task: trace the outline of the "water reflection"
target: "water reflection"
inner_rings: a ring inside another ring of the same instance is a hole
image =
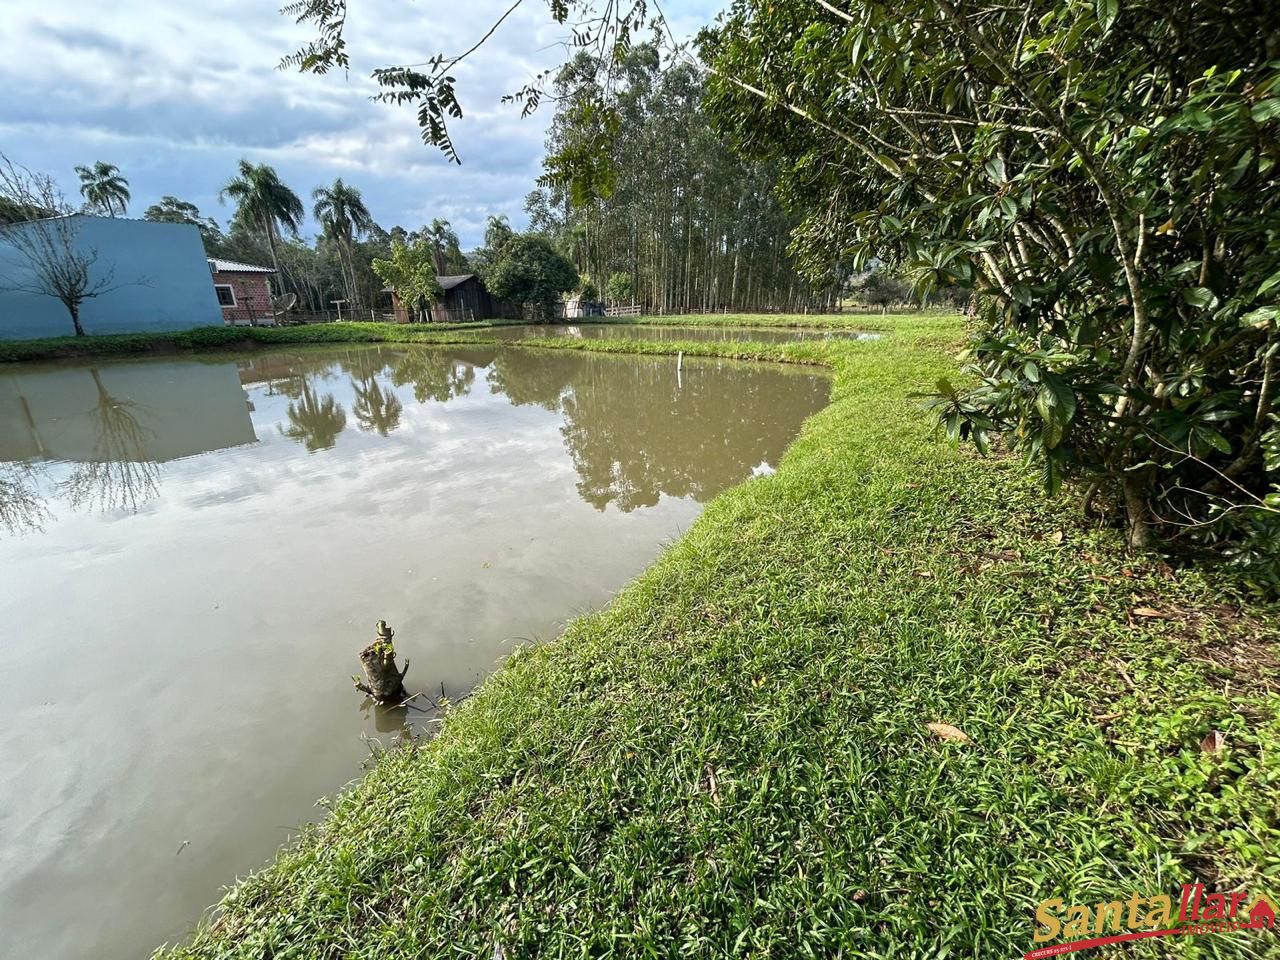
[[[0,368],[0,522],[27,535],[0,538],[0,624],[17,624],[0,641],[0,730],[31,749],[11,751],[0,768],[0,908],[7,955],[76,958],[146,956],[160,941],[179,939],[225,884],[263,863],[289,836],[288,827],[318,814],[313,802],[357,776],[372,750],[429,727],[438,690],[458,700],[518,644],[556,635],[570,616],[602,606],[696,518],[706,498],[775,464],[803,419],[826,403],[828,381],[810,370],[687,359],[680,378],[672,357],[625,357],[538,350],[342,346],[298,349],[218,359]],[[412,667],[405,682],[422,695],[400,709],[361,705],[349,679],[375,619],[392,621]]]
[[[625,511],[655,505],[661,496],[688,497],[702,503],[723,489],[753,474],[761,464],[775,465],[795,431],[794,411],[770,403],[775,387],[769,377],[733,376],[738,367],[708,362],[687,362],[684,377],[678,377],[671,358],[622,359],[615,356],[545,351],[533,357],[515,351],[498,355],[487,376],[491,387],[518,405],[531,404],[563,414],[561,432],[579,477],[577,489],[582,499],[602,511],[610,503]],[[791,386],[798,394],[795,401],[813,410],[823,402],[827,387],[822,379],[802,375]]]
[[[404,354],[394,365],[391,377],[394,386],[412,385],[414,399],[420,404],[430,401],[445,402],[469,393],[475,381],[475,364],[461,361],[452,354],[441,352],[417,350]]]
[[[18,370],[0,370],[0,526],[13,535],[41,529],[55,514],[52,505],[58,500],[73,511],[136,512],[159,494],[161,463],[256,441],[256,434],[232,364],[134,363],[96,366],[26,366]]]
[[[360,431],[386,438],[402,427],[406,404],[443,404],[468,396],[477,385],[477,370],[484,370],[484,388],[518,406],[531,405],[561,415],[561,435],[578,477],[577,494],[598,510],[612,504],[625,511],[653,505],[664,495],[704,501],[720,490],[776,463],[796,427],[793,410],[773,403],[777,370],[763,377],[752,368],[708,360],[686,360],[685,377],[677,377],[672,359],[510,350],[353,348],[334,354],[284,353],[216,363],[141,363],[0,372],[0,522],[11,534],[39,530],[50,518],[49,500],[60,497],[70,509],[135,512],[160,494],[162,462],[256,441],[246,389],[265,388],[263,396],[289,398],[275,431],[315,454],[333,450],[352,418]],[[825,380],[807,375],[790,377],[801,408],[817,408],[826,396]],[[61,477],[50,478],[48,465],[60,464]]]
[[[295,400],[289,403],[286,413],[288,426],[280,426],[281,434],[303,444],[310,454],[333,447],[339,434],[345,429],[347,421],[345,411],[330,392],[320,396],[311,382],[304,374],[295,381],[300,384]],[[286,391],[286,395],[293,396],[291,392]]]

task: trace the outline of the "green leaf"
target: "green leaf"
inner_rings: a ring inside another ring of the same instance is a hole
[[[1229,440],[1222,434],[1216,430],[1208,427],[1199,426],[1194,429],[1195,437],[1223,454],[1230,454],[1232,450]]]
[[[1245,314],[1241,318],[1241,325],[1246,326],[1256,326],[1260,327],[1266,325],[1280,316],[1280,307],[1273,307],[1269,306],[1256,309]]]
[[[1002,158],[997,156],[990,159],[984,165],[984,170],[991,179],[998,183],[1003,184],[1007,181],[1005,164]]]
[[[1265,123],[1280,116],[1280,98],[1272,97],[1256,102],[1251,109],[1250,113],[1253,120],[1258,123]]]
[[[1185,288],[1182,293],[1183,300],[1190,305],[1202,309],[1211,309],[1217,305],[1218,299],[1210,288],[1202,287]]]
[[[1076,399],[1073,391],[1065,379],[1055,374],[1046,374],[1044,378],[1044,386],[1053,393],[1053,405],[1060,423],[1065,424],[1071,421],[1076,411]]]
[[[1273,290],[1280,286],[1280,271],[1279,269],[1266,280],[1258,288],[1256,296],[1260,298],[1267,296]]]
[[[1095,0],[1096,15],[1104,34],[1110,30],[1119,13],[1119,0]]]

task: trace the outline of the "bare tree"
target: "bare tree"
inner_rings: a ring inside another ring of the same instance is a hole
[[[45,498],[39,489],[43,474],[42,467],[33,461],[19,461],[0,464],[0,528],[15,536],[28,532],[39,531],[50,515],[45,506]]]
[[[117,288],[113,268],[98,269],[98,251],[79,242],[81,220],[51,178],[16,165],[0,152],[0,198],[12,222],[0,224],[0,241],[17,252],[27,269],[15,277],[0,277],[0,290],[52,297],[63,303],[71,317],[76,336],[86,335],[80,320],[81,305],[86,301],[103,295]]]
[[[143,426],[138,416],[141,411],[134,401],[117,398],[108,391],[98,369],[90,369],[96,387],[98,402],[89,415],[98,435],[92,458],[78,466],[61,485],[72,508],[96,508],[103,512],[121,508],[136,513],[142,505],[159,495],[160,465],[148,454],[148,445],[152,432]]]

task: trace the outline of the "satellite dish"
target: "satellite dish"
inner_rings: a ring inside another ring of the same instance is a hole
[[[298,301],[297,293],[291,292],[273,298],[273,308],[275,313],[283,313],[293,309],[296,305]]]

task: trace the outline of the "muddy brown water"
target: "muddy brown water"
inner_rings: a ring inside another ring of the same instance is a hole
[[[322,815],[314,803],[358,776],[372,746],[422,728],[429,714],[373,710],[350,686],[359,651],[380,617],[397,629],[397,647],[412,660],[408,689],[460,696],[520,643],[553,637],[570,616],[600,607],[689,525],[711,497],[731,485],[772,471],[803,419],[827,403],[828,379],[817,371],[685,358],[612,356],[496,348],[323,347],[235,357],[0,367],[0,676],[0,927],[4,956],[56,958],[145,957],[158,943],[182,939],[225,884],[263,864],[301,822]]]

